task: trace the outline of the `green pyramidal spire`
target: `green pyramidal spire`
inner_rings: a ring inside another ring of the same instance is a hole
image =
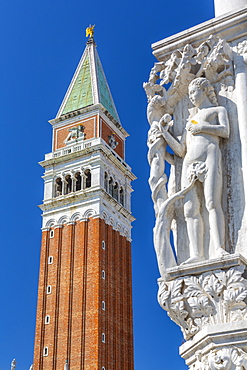
[[[101,103],[108,112],[120,123],[119,117],[111,94],[96,48],[96,45],[93,37],[90,37],[85,48],[84,52],[73,77],[63,101],[57,114],[57,118],[65,114],[94,104]]]

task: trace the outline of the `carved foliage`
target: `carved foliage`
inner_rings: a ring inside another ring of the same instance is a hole
[[[228,271],[220,270],[205,273],[198,277],[194,276],[190,276],[182,278],[169,282],[159,281],[159,285],[158,300],[162,308],[166,310],[171,319],[180,326],[184,335],[185,339],[189,339],[206,325],[211,325],[225,323],[242,320],[247,320],[247,307],[244,301],[247,296],[247,281],[241,276],[244,270],[244,266],[239,266],[229,269]]]
[[[231,62],[232,60],[232,50],[228,43],[224,40],[211,35],[210,37],[196,48],[189,44],[185,45],[183,49],[178,49],[171,54],[170,59],[165,62],[157,62],[151,70],[148,82],[143,85],[150,103],[155,96],[162,97],[161,105],[163,108],[164,113],[168,113],[172,114],[174,107],[180,99],[184,97],[187,93],[189,83],[195,78],[200,77],[205,77],[213,84],[219,82],[226,88],[233,85],[233,74]]]
[[[215,349],[204,355],[198,350],[195,354],[197,360],[194,364],[190,366],[189,370],[247,370],[247,353],[240,348],[237,348],[233,346],[229,346]]]
[[[196,333],[200,329],[193,324],[193,319],[189,316],[189,312],[186,308],[186,301],[182,293],[184,289],[184,282],[182,277],[178,279],[171,282],[164,282],[161,278],[158,282],[159,286],[158,296],[158,300],[161,307],[167,311],[169,316],[176,324],[180,326],[185,338],[188,339]]]
[[[242,55],[243,57],[244,62],[247,64],[247,40],[242,41],[241,43],[239,43],[237,48],[238,54]]]

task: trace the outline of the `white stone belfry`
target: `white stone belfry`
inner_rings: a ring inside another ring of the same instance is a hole
[[[158,301],[162,308],[167,311],[171,319],[181,327],[186,342],[179,349],[190,370],[224,370],[247,370],[247,249],[246,245],[247,225],[247,42],[247,1],[215,0],[216,18],[160,41],[152,45],[154,55],[157,59],[144,86],[148,101],[147,116],[150,127],[148,134],[148,159],[150,166],[149,182],[155,211],[154,243],[160,275],[158,282]],[[174,249],[170,240],[171,230],[173,234]],[[166,166],[170,168],[170,175],[168,179]]]

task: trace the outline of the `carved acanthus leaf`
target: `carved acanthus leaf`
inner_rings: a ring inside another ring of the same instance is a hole
[[[189,297],[196,296],[200,294],[202,294],[203,291],[201,286],[198,281],[198,278],[194,277],[196,276],[192,276],[188,278],[185,278],[184,281],[186,286],[187,286],[184,291],[184,293],[185,297]]]
[[[192,297],[188,298],[188,303],[189,305],[192,309],[191,315],[195,318],[198,317],[203,317],[205,314],[206,311],[208,317],[213,311],[212,305],[211,307],[210,305],[209,298],[205,295],[201,295],[198,297]]]
[[[206,276],[204,281],[203,283],[203,287],[206,293],[207,293],[214,299],[215,299],[220,296],[224,288],[224,287],[219,281],[215,275],[211,274],[210,276]]]
[[[247,309],[245,301],[247,294],[247,281],[241,276],[244,270],[244,266],[230,268],[228,271],[221,270],[217,270],[213,272],[208,272],[203,274],[199,277],[193,276],[189,276],[172,281],[166,282],[159,280],[159,288],[158,299],[161,307],[167,311],[172,320],[176,322],[181,328],[184,334],[185,339],[192,337],[196,332],[200,330],[206,325],[211,325],[225,323],[233,321],[246,320],[247,316]]]

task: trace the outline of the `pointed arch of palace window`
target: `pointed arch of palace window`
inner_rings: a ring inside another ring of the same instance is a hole
[[[109,193],[112,197],[113,195],[113,186],[114,186],[112,177],[110,177],[109,182]]]
[[[124,190],[122,186],[121,185],[119,192],[119,197],[120,199],[119,198],[120,203],[124,206]]]
[[[82,177],[80,172],[77,172],[74,177],[75,177],[75,191],[78,191],[82,189]]]
[[[85,177],[85,188],[90,188],[91,186],[91,172],[88,168],[87,171],[86,169],[84,173]]]
[[[66,175],[65,178],[64,193],[65,195],[70,193],[72,190],[72,180],[71,175]]]
[[[62,195],[62,181],[61,177],[57,177],[55,180],[54,188],[55,197],[57,197],[61,195]]]
[[[117,200],[118,202],[119,198],[119,193],[118,195],[119,187],[117,182],[116,182],[113,187],[113,198]]]

